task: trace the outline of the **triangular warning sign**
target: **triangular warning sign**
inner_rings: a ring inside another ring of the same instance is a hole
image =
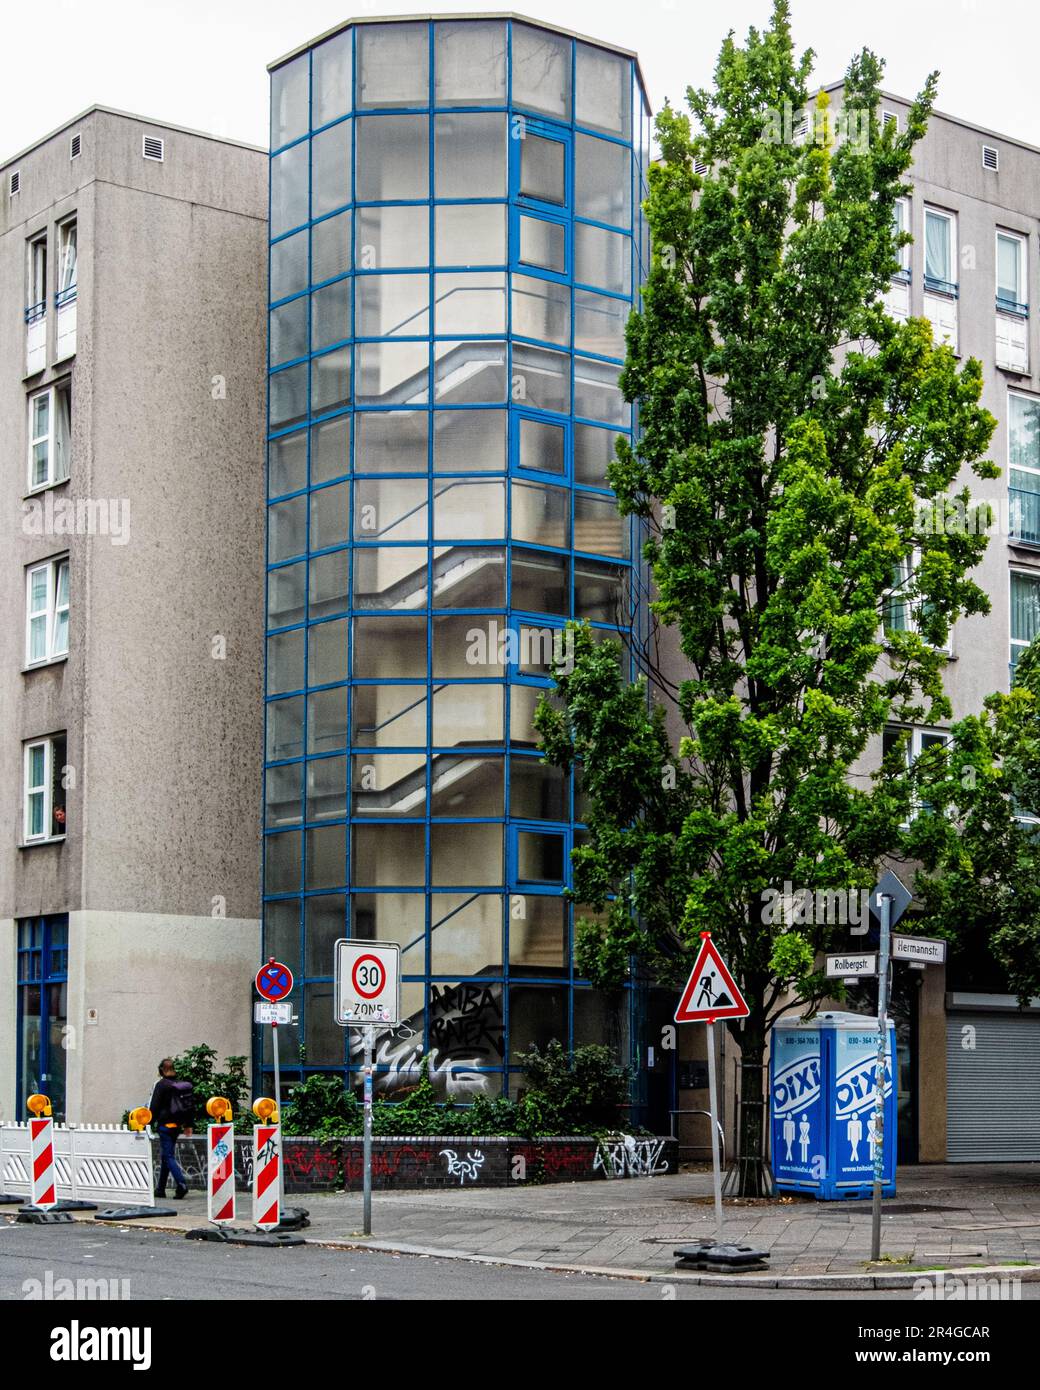
[[[676,1022],[708,1022],[720,1019],[747,1017],[750,1010],[708,933],[702,933],[703,941],[674,1018]]]

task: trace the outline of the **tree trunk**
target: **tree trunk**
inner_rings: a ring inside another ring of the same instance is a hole
[[[763,1085],[763,1070],[765,1045],[763,1028],[751,1017],[739,1037],[742,1052],[738,1134],[734,1173],[726,1187],[730,1195],[751,1198],[769,1196],[773,1190],[772,1176],[766,1160],[766,1132],[768,1117],[766,1094]]]

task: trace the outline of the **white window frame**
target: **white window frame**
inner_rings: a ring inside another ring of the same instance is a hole
[[[54,814],[54,767],[56,736],[50,736],[45,738],[32,740],[24,745],[23,770],[23,843],[30,845],[65,840],[65,832],[55,835],[50,833]],[[30,783],[32,749],[44,748],[43,783]],[[33,834],[31,826],[31,810],[34,797],[41,797],[43,810],[41,823],[44,828],[43,833]]]
[[[27,321],[33,321],[44,316],[46,312],[48,290],[47,267],[48,239],[45,231],[27,240],[28,268]]]
[[[901,196],[896,198],[894,206],[899,212],[897,230],[901,233],[911,231],[912,204],[909,196]],[[910,278],[912,244],[908,242],[897,249],[900,269],[896,278]]]
[[[900,734],[909,732],[910,738],[905,748],[906,764],[908,770],[912,767],[923,751],[925,738],[936,739],[945,745],[950,744],[952,737],[951,732],[930,726],[918,726],[892,722],[885,727],[889,730],[894,730]],[[921,805],[914,799],[910,820],[914,820],[921,811]],[[902,828],[907,828],[910,822],[906,821],[902,823]]]
[[[901,575],[899,583],[889,586],[884,593],[882,603],[882,640],[888,644],[888,630],[885,623],[884,607],[888,599],[909,582],[921,562],[921,551],[919,547],[915,547],[910,555],[902,557],[898,563]],[[908,610],[907,626],[901,630],[920,634],[915,604],[908,597],[901,600]],[[949,656],[953,655],[953,623],[949,628],[946,645],[931,648],[942,652]]]
[[[896,132],[900,130],[898,112],[888,109],[882,108],[882,128],[889,124],[894,124]]]
[[[27,399],[28,418],[27,423],[27,486],[30,493],[41,491],[67,481],[71,472],[71,443],[72,421],[71,378],[31,393]],[[59,476],[56,469],[58,434],[58,411],[59,395],[66,393],[69,401],[68,420],[68,436],[65,441],[65,472]],[[35,403],[43,397],[48,397],[48,430],[38,436],[34,432]],[[34,476],[34,451],[37,445],[43,443],[47,444],[47,470],[45,479],[36,480]]]
[[[57,249],[56,286],[55,296],[57,305],[70,303],[77,298],[78,266],[78,224],[76,215],[67,218],[58,224],[57,229],[58,245]],[[67,274],[70,243],[73,249],[71,281],[66,282],[68,278]]]
[[[25,667],[35,667],[68,658],[69,574],[69,555],[65,554],[26,567],[26,634]],[[46,572],[46,583],[43,608],[33,610],[32,606],[33,590],[33,576]],[[41,619],[44,624],[44,656],[32,656],[33,622]],[[61,616],[66,618],[64,646],[59,647],[56,641]],[[65,602],[59,603],[62,572],[65,576]]]
[[[924,208],[924,264],[927,268],[927,232],[928,218],[932,216],[944,219],[950,225],[948,276],[942,277],[944,283],[953,287],[952,291],[930,287],[925,279],[925,292],[956,297],[959,286],[956,276],[958,262],[957,214],[941,208],[926,204]]]
[[[1009,493],[1009,507],[1011,501],[1010,492],[1014,485],[1011,478],[1012,471],[1023,472],[1040,477],[1040,455],[1036,466],[1015,462],[1012,458],[1013,435],[1012,426],[1012,399],[1021,400],[1032,405],[1040,418],[1040,398],[1018,390],[1008,390],[1008,400],[1006,441],[1006,474]],[[1018,533],[1013,530],[1011,537],[1013,540]],[[1015,520],[1011,517],[1012,527]]]
[[[1040,590],[1040,571],[1022,566],[1013,566],[1009,568],[1008,581],[1008,626],[1009,648],[1009,687],[1013,674],[1014,663],[1012,659],[1015,649],[1019,650],[1019,655],[1028,648],[1030,642],[1023,639],[1017,639],[1011,636],[1011,628],[1013,613],[1012,591],[1015,576],[1019,576],[1033,580]]]
[[[1017,290],[1020,295],[1028,284],[1028,273],[1026,239],[1024,235],[999,227],[995,233],[995,275],[994,290],[996,306],[999,312],[1027,315],[1029,306],[1025,300],[1002,301],[999,292],[999,246],[1002,239],[1017,244]]]

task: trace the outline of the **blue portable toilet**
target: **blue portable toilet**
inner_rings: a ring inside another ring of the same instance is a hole
[[[796,1019],[780,1019],[771,1030],[770,1099],[772,1169],[778,1191],[799,1192],[826,1200],[870,1197],[873,1183],[877,1037],[877,1019],[867,1016],[841,1012],[823,1012],[806,1022]],[[889,1024],[885,1067],[883,1196],[895,1195],[897,1095],[893,1086],[894,1026]]]

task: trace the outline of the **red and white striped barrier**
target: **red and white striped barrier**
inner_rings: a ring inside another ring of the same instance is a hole
[[[207,1126],[208,1182],[207,1186],[208,1202],[208,1219],[213,1224],[230,1223],[235,1220],[234,1127],[229,1123],[214,1123]]]
[[[33,1206],[43,1209],[50,1209],[56,1205],[57,1199],[52,1117],[32,1119],[29,1123],[30,1135],[31,1186],[30,1198]]]
[[[253,1173],[253,1223],[261,1230],[269,1230],[277,1227],[280,1221],[280,1196],[281,1138],[280,1124],[262,1124],[254,1126]]]

